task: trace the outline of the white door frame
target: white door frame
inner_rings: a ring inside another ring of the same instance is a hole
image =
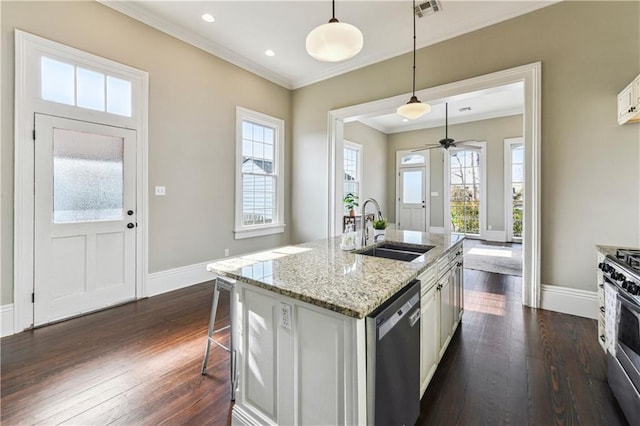
[[[136,268],[136,298],[145,297],[148,271],[148,98],[148,73],[101,57],[97,56],[15,29],[15,103],[14,146],[15,150],[14,191],[14,332],[20,332],[33,326],[34,314],[31,295],[34,287],[34,142],[33,137],[35,112],[101,124],[137,130],[137,144],[136,207],[137,211]],[[43,54],[70,63],[76,64],[127,80],[132,83],[132,117],[116,116],[112,114],[44,101],[40,97],[40,84],[38,58]]]
[[[507,242],[514,242],[513,229],[513,212],[512,214],[513,205],[511,201],[512,169],[512,154],[511,150],[513,145],[523,144],[523,137],[517,137],[513,138],[504,138],[504,195],[505,205],[504,209],[505,213],[505,224],[506,238]],[[518,242],[522,241],[522,238],[518,238]]]
[[[409,150],[398,150],[396,154],[395,181],[395,218],[395,222],[398,223],[400,211],[400,178],[399,180],[400,174],[402,168],[413,167],[417,167],[421,164],[413,164],[401,165],[401,159],[405,156],[415,152],[424,156],[425,162],[421,165],[425,167],[424,179],[425,203],[427,206],[427,210],[425,213],[425,232],[430,232],[431,201],[430,192],[430,150],[421,151]]]
[[[485,239],[486,235],[487,188],[486,185],[486,141],[476,141],[474,142],[465,142],[465,146],[468,146],[480,148],[480,211],[480,222],[479,224],[480,230],[479,239]],[[451,233],[450,208],[450,159],[449,152],[454,151],[461,151],[465,148],[462,145],[458,148],[451,148],[443,153],[443,158],[445,159],[443,168],[444,174],[443,180],[444,184],[443,193],[444,191],[444,225],[445,233]]]
[[[530,64],[417,91],[415,95],[424,100],[445,100],[450,97],[518,82],[524,82],[524,99],[523,132],[525,151],[524,221],[523,230],[526,236],[523,245],[523,279],[522,304],[536,308],[540,305],[541,194],[541,66],[541,61]],[[341,191],[336,184],[341,183],[336,160],[341,160],[342,144],[345,122],[394,112],[399,105],[403,105],[409,95],[405,93],[387,98],[328,111],[328,194],[327,236],[336,235],[335,219],[337,208],[342,212],[341,202],[338,198]]]

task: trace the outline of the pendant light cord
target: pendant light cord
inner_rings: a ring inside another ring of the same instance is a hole
[[[415,4],[415,0],[413,0],[413,11],[412,9],[413,15],[413,87],[412,92],[413,90],[413,95],[415,98],[415,92],[416,70],[416,23]]]
[[[332,0],[332,19],[335,19],[335,0]]]

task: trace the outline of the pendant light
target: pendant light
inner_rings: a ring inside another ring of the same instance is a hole
[[[407,104],[398,107],[397,112],[400,115],[409,119],[415,119],[431,111],[431,106],[418,100],[415,94],[415,86],[416,54],[416,27],[415,4],[415,0],[413,0],[413,85],[412,96]]]
[[[356,27],[350,24],[340,22],[335,17],[335,0],[332,0],[332,17],[328,23],[320,25],[314,29],[307,35],[306,42],[306,49],[310,56],[320,61],[329,62],[338,62],[352,58],[360,52],[363,46],[363,36],[360,30]]]

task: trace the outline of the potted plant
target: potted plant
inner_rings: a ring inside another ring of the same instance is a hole
[[[349,212],[350,217],[354,217],[355,215],[355,207],[359,206],[358,201],[357,203],[358,197],[358,196],[350,192],[345,195],[343,200],[346,208]]]
[[[379,235],[385,235],[385,230],[388,226],[388,220],[385,218],[381,218],[377,220],[374,220],[372,224],[374,229],[374,238],[378,236]]]

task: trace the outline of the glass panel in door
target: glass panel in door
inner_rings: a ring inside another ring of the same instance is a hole
[[[480,152],[477,150],[457,150],[449,152],[450,164],[450,212],[451,228],[452,232],[468,235],[480,235],[480,196],[482,188],[480,188],[480,178],[481,174],[480,165]]]
[[[522,144],[518,145],[512,145],[511,152],[511,180],[512,216],[512,230],[514,239],[522,239],[523,202],[524,168],[524,148]]]
[[[120,137],[76,131],[57,127],[53,131],[53,223],[87,222],[92,221],[119,220],[123,219],[123,157],[124,139]]]

